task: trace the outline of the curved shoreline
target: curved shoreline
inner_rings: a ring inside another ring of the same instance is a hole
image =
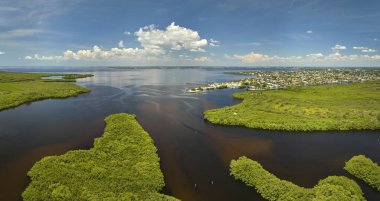
[[[105,119],[106,127],[102,136],[95,139],[94,147],[89,150],[75,150],[59,156],[48,156],[36,163],[28,173],[31,182],[22,195],[24,200],[53,200],[57,199],[72,200],[100,200],[104,199],[115,200],[176,200],[175,198],[158,193],[164,186],[163,174],[160,169],[159,160],[157,149],[149,135],[140,125],[135,118],[135,115],[122,113],[110,115]]]
[[[3,97],[0,101],[0,111],[7,109],[14,108],[18,106],[36,101],[43,100],[51,98],[59,99],[71,97],[76,96],[80,94],[90,92],[90,89],[71,83],[76,81],[74,79],[94,76],[89,74],[60,74],[26,73],[0,72],[0,95]],[[48,77],[51,76],[62,76],[61,79],[48,80],[50,79],[41,79],[44,77]]]
[[[347,201],[354,200],[367,200],[363,197],[363,193],[359,185],[353,180],[343,176],[330,176],[321,180],[312,188],[307,188],[299,186],[289,181],[282,180],[277,177],[263,168],[259,163],[244,156],[243,156],[236,160],[232,160],[230,164],[230,175],[234,177],[234,178],[243,182],[248,186],[253,187],[267,200],[275,201],[276,200],[298,200],[302,201],[315,200],[343,200]]]
[[[208,110],[204,112],[204,118],[212,123],[231,126],[244,126],[249,128],[253,128],[271,130],[296,131],[314,131],[355,130],[375,130],[380,129],[380,94],[376,91],[380,83],[367,83],[365,84],[358,84],[326,86],[301,87],[288,90],[255,92],[251,92],[233,93],[234,98],[243,99],[242,103],[217,109]]]
[[[344,169],[352,175],[362,180],[370,186],[378,191],[380,191],[380,166],[376,163],[374,162],[370,159],[363,155],[353,156],[349,161],[346,162]]]

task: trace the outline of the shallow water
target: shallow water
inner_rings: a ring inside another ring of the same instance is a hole
[[[44,76],[46,77],[41,77],[41,79],[50,80],[59,80],[63,79],[63,76]]]
[[[166,187],[163,192],[184,200],[262,200],[261,196],[252,189],[229,176],[228,166],[231,160],[243,155],[247,156],[258,161],[268,170],[279,177],[303,186],[312,187],[320,180],[330,175],[343,175],[353,178],[343,170],[344,162],[356,154],[364,154],[380,164],[380,131],[330,132],[287,132],[267,131],[237,127],[229,127],[214,125],[203,120],[203,110],[239,103],[231,97],[232,93],[238,91],[229,89],[197,94],[184,93],[185,89],[199,83],[239,79],[240,75],[229,75],[223,74],[224,69],[188,68],[184,69],[170,68],[121,69],[101,68],[18,68],[5,70],[36,72],[77,72],[94,73],[95,77],[79,79],[78,83],[92,89],[91,93],[67,99],[40,101],[0,112],[0,200],[20,200],[20,194],[29,182],[26,173],[36,161],[46,155],[61,154],[73,149],[86,149],[91,147],[94,139],[102,134],[105,125],[103,119],[110,114],[123,112],[134,113],[142,126],[149,132],[158,148],[161,161],[161,168],[165,176]],[[358,181],[368,200],[380,200],[380,193],[373,190],[362,182]]]

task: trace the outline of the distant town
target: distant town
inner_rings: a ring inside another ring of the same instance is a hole
[[[299,69],[288,71],[253,71],[231,72],[226,72],[226,74],[233,74],[250,76],[250,77],[227,82],[205,84],[198,87],[188,89],[187,92],[201,92],[218,89],[233,88],[245,89],[254,91],[261,90],[271,90],[286,89],[291,87],[304,86],[327,85],[333,85],[353,83],[358,83],[380,81],[380,68],[370,69],[349,69],[323,69],[319,70],[313,69]]]

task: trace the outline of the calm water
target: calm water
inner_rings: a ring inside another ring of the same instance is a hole
[[[0,112],[0,200],[21,200],[20,194],[29,182],[26,173],[36,161],[47,155],[60,154],[73,149],[87,149],[91,147],[94,139],[102,134],[105,125],[103,119],[110,114],[123,112],[134,113],[142,126],[149,132],[158,148],[166,184],[165,193],[184,200],[262,200],[261,196],[251,189],[230,177],[228,169],[230,161],[244,155],[260,162],[265,168],[279,177],[307,187],[313,187],[319,180],[331,175],[343,175],[353,178],[343,170],[344,162],[356,154],[364,154],[380,164],[380,131],[340,132],[313,132],[309,133],[291,132],[278,132],[213,125],[203,120],[203,110],[239,103],[230,96],[235,90],[225,90],[213,91],[206,94],[188,94],[183,90],[198,83],[239,79],[240,76],[223,74],[224,69],[201,69],[197,68],[177,69],[148,69],[74,68],[56,68],[15,68],[6,70],[33,72],[79,72],[94,73],[94,77],[81,79],[77,82],[92,89],[91,93],[61,100],[47,100],[36,102]],[[368,200],[380,200],[380,193],[373,190],[362,182],[358,181]]]

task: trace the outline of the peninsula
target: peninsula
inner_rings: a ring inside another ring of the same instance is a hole
[[[344,169],[354,176],[364,181],[369,185],[375,189],[379,191],[380,191],[380,167],[379,165],[363,155],[353,156],[349,161],[347,161],[345,166]]]
[[[89,77],[94,76],[89,74],[61,74],[27,73],[0,72],[0,111],[6,109],[16,107],[25,103],[51,98],[65,98],[78,95],[78,94],[90,92],[87,88],[70,83],[65,82],[75,82],[75,79],[80,78]],[[49,77],[54,77],[58,79],[49,79]]]
[[[338,85],[330,85],[303,87],[296,87],[285,90],[259,91],[250,91],[238,93],[234,93],[233,97],[243,100],[242,103],[235,105],[222,108],[209,110],[204,112],[204,118],[213,123],[225,125],[240,126],[245,126],[251,128],[274,130],[301,131],[326,130],[349,130],[380,129],[380,82],[373,83]]]
[[[230,166],[230,173],[234,178],[242,181],[247,185],[253,187],[267,200],[273,201],[277,200],[292,201],[297,200],[302,201],[325,200],[329,200],[350,201],[354,200],[359,201],[364,201],[363,192],[359,186],[355,181],[343,176],[331,176],[319,181],[317,185],[312,188],[305,188],[297,185],[289,181],[279,179],[277,177],[266,170],[257,162],[243,156],[236,160],[232,160]]]

